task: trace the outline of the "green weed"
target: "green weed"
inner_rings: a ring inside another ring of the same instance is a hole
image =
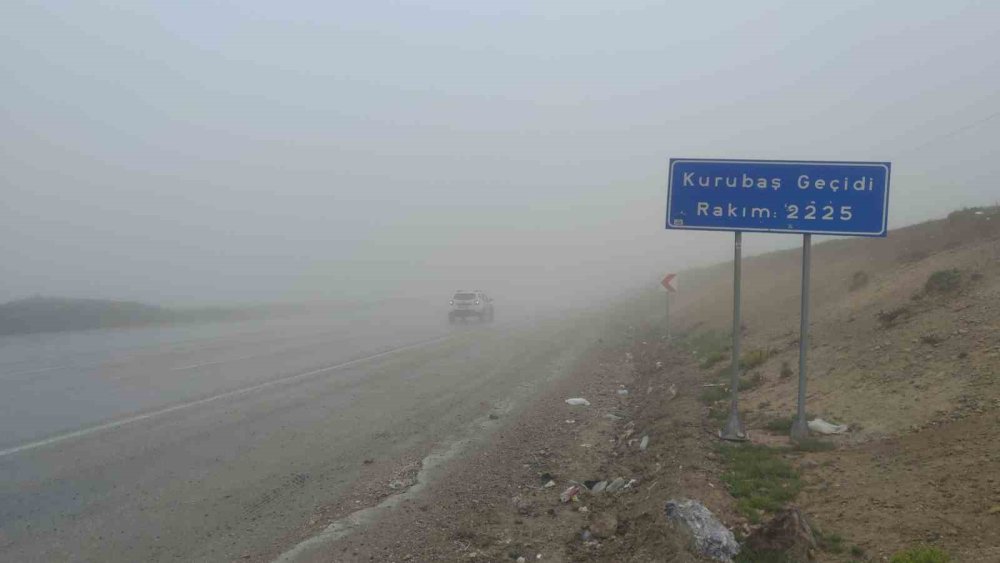
[[[725,400],[730,397],[730,391],[731,385],[723,384],[703,388],[699,394],[698,398],[703,404],[711,405],[719,401]],[[738,390],[742,392],[751,390],[761,386],[766,381],[761,373],[756,373],[748,377],[741,378],[738,383]],[[720,372],[719,379],[723,379],[724,373]]]
[[[947,563],[951,561],[950,556],[946,553],[938,548],[927,546],[914,547],[898,552],[891,557],[890,563]]]
[[[705,387],[699,394],[698,398],[702,403],[710,405],[714,403],[729,398],[729,390],[724,386]]]
[[[819,452],[832,450],[836,448],[836,445],[830,442],[817,438],[809,437],[794,443],[793,448],[794,450],[804,452]]]
[[[687,335],[682,341],[683,345],[692,351],[698,359],[700,366],[704,369],[709,369],[727,358],[730,345],[730,339],[725,333],[713,330],[707,330]]]
[[[784,504],[795,498],[801,488],[801,483],[797,474],[790,464],[783,460],[778,450],[764,446],[748,444],[733,446],[727,446],[720,448],[727,465],[727,470],[722,478],[731,493],[737,500],[737,509],[753,523],[758,523],[762,512],[774,512],[780,510]]]
[[[961,284],[961,272],[955,268],[948,270],[939,270],[930,275],[925,283],[924,289],[926,293],[949,293],[958,289]]]
[[[709,369],[721,362],[727,359],[728,355],[724,352],[720,351],[712,351],[709,355],[702,358],[699,365],[702,369]]]
[[[740,365],[744,370],[748,371],[759,367],[765,363],[776,351],[766,347],[748,351],[741,359]]]
[[[824,551],[835,554],[839,554],[845,552],[844,540],[841,536],[835,533],[827,534],[818,530],[814,530],[814,535],[817,541],[818,547]]]
[[[790,432],[795,417],[776,417],[769,420],[762,425],[764,429],[770,432],[785,434]]]
[[[718,422],[724,421],[728,418],[730,409],[728,405],[722,406],[717,406],[709,408],[707,417],[711,420]]]

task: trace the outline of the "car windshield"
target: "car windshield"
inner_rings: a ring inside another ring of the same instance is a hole
[[[454,296],[454,300],[472,300],[476,298],[475,293],[456,293]]]

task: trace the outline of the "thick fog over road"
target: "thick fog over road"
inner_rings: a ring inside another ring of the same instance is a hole
[[[509,301],[580,302],[653,279],[655,273],[727,258],[725,235],[662,233],[667,157],[709,157],[892,160],[894,170],[891,221],[896,226],[940,215],[955,207],[996,201],[996,109],[1000,101],[999,8],[990,2],[895,2],[668,4],[639,1],[570,4],[434,2],[137,4],[30,2],[13,0],[1,7],[0,67],[5,76],[0,117],[0,217],[1,301],[34,294],[133,299],[163,303],[274,301],[325,298],[369,301],[390,293],[442,300],[456,287],[482,287]],[[754,236],[748,242],[748,253],[794,242],[781,237]]]
[[[664,232],[668,158],[792,159],[891,162],[890,229],[938,217],[958,208],[999,202],[1000,4],[993,2],[650,2],[474,2],[456,0],[339,2],[73,2],[6,0],[0,4],[0,456],[0,559],[14,561],[266,561],[320,530],[403,495],[434,480],[423,474],[463,447],[480,447],[500,428],[550,429],[518,418],[527,405],[590,396],[594,408],[551,420],[568,432],[626,419],[601,407],[678,396],[668,361],[674,342],[640,325],[664,320],[659,276],[732,258],[731,233]],[[708,329],[711,304],[728,303],[728,274],[703,269],[701,296],[670,311]],[[640,412],[664,424],[636,452],[704,472],[696,456],[658,457],[698,424]],[[799,238],[754,233],[745,237],[745,256],[799,244]],[[621,433],[591,427],[568,447],[534,446],[532,451],[579,450]],[[625,390],[638,357],[657,370],[655,384]],[[755,343],[762,361],[788,348],[787,336]],[[757,284],[745,293],[749,311],[778,286]],[[561,473],[560,480],[604,478],[518,462],[518,467]],[[945,338],[925,331],[897,342],[936,345]],[[481,486],[482,494],[528,489],[492,480]],[[870,350],[860,313],[850,336]],[[988,275],[992,258],[977,259],[971,281]],[[869,281],[868,264],[835,274]],[[894,269],[871,270],[880,292]],[[703,393],[700,383],[681,392],[675,405]],[[994,221],[980,210],[967,210],[961,221]],[[897,248],[899,257],[931,255],[927,249]],[[618,457],[601,468],[640,465]],[[987,311],[972,303],[942,311]],[[917,376],[910,354],[900,372]]]

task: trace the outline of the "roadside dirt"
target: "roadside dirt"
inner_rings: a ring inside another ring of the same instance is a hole
[[[879,560],[908,545],[922,543],[940,546],[957,561],[1000,561],[1000,443],[994,438],[1000,430],[1000,416],[996,408],[991,413],[974,415],[929,429],[849,448],[809,456],[818,466],[805,474],[808,485],[799,501],[814,517]]]
[[[666,499],[685,493],[726,514],[730,501],[716,476],[719,470],[712,452],[712,437],[701,427],[698,403],[693,399],[698,373],[692,366],[667,365],[665,361],[648,359],[669,349],[665,344],[641,343],[636,332],[634,342],[600,346],[580,364],[576,376],[559,382],[480,450],[454,464],[443,479],[432,485],[423,498],[408,503],[376,525],[340,541],[320,561],[442,561],[465,560],[498,561],[518,559],[553,561],[597,560],[620,561],[693,561],[682,540],[664,525],[663,508]],[[593,494],[582,488],[573,501],[561,502],[560,495],[575,484],[619,478],[635,482],[620,493]],[[589,399],[590,406],[570,406],[564,400],[575,396]],[[650,361],[662,364],[647,371],[638,367]],[[642,436],[650,437],[646,451],[639,450]]]
[[[754,387],[741,393],[741,408],[753,442],[779,447],[780,457],[798,469],[804,487],[794,502],[827,537],[837,537],[837,546],[813,553],[818,561],[887,561],[898,549],[923,544],[941,547],[957,561],[1000,561],[1000,389],[1000,214],[993,210],[981,215],[969,210],[948,219],[893,232],[887,240],[835,241],[816,246],[808,408],[810,415],[850,425],[849,433],[827,439],[833,449],[813,452],[789,450],[786,430],[767,430],[795,411],[798,307],[798,253],[784,252],[746,260],[744,350],[762,357],[747,373]],[[711,330],[726,332],[732,271],[726,265],[689,273],[683,284],[689,288],[673,305],[675,341],[667,342],[660,312],[662,295],[641,296],[568,377],[555,383],[480,447],[452,463],[443,478],[374,525],[336,542],[317,561],[604,561],[694,561],[683,538],[669,528],[662,510],[667,499],[688,498],[700,501],[741,538],[757,527],[739,510],[722,478],[727,469],[720,453],[718,406],[704,402],[705,385],[719,384],[727,358],[707,367],[700,351],[691,349],[692,338]],[[594,494],[583,488],[573,501],[562,502],[559,495],[572,486],[619,478],[633,483],[623,492]],[[928,280],[940,272],[958,272],[955,284],[944,290],[927,289]],[[566,405],[569,397],[586,397],[591,406]]]
[[[996,439],[1000,414],[1000,213],[996,209],[959,211],[947,219],[892,232],[887,240],[837,241],[818,246],[811,332],[807,409],[810,415],[851,426],[849,434],[827,439],[836,446],[832,451],[798,454],[793,461],[802,471],[805,488],[796,501],[826,532],[838,535],[855,553],[817,553],[820,561],[887,561],[894,552],[913,545],[939,546],[956,561],[1000,561],[1000,443]],[[767,430],[769,423],[794,414],[797,385],[798,309],[789,296],[798,294],[789,284],[798,265],[795,254],[786,253],[751,260],[748,270],[751,285],[743,349],[766,358],[749,373],[760,385],[742,394],[744,411],[753,442],[787,446],[787,432]],[[722,308],[705,297],[723,291],[711,286],[684,301],[689,308],[682,318],[688,331],[720,326],[701,324],[693,315],[697,310],[709,317],[723,316]],[[954,280],[947,288],[928,289],[934,277]],[[857,271],[869,281],[852,288]],[[775,281],[770,291],[762,288],[766,275]],[[717,381],[714,370],[704,370],[707,381]]]

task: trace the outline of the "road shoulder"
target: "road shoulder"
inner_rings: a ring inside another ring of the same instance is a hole
[[[693,560],[680,537],[666,525],[662,510],[666,500],[682,495],[700,500],[725,521],[732,518],[731,500],[720,480],[713,439],[701,426],[700,409],[695,397],[699,383],[696,367],[670,360],[677,356],[666,343],[643,341],[644,335],[634,331],[609,342],[603,341],[582,358],[571,375],[552,384],[513,420],[505,421],[489,440],[455,461],[420,494],[403,500],[370,526],[358,530],[299,560],[316,561],[358,561],[499,560],[516,559],[554,561],[587,560]],[[585,482],[620,479],[629,484],[617,493],[592,494],[583,486]],[[564,400],[575,397],[586,398],[591,405],[574,407]],[[573,499],[563,503],[560,497],[575,485],[581,485]],[[648,437],[646,449],[641,448],[643,437]]]

